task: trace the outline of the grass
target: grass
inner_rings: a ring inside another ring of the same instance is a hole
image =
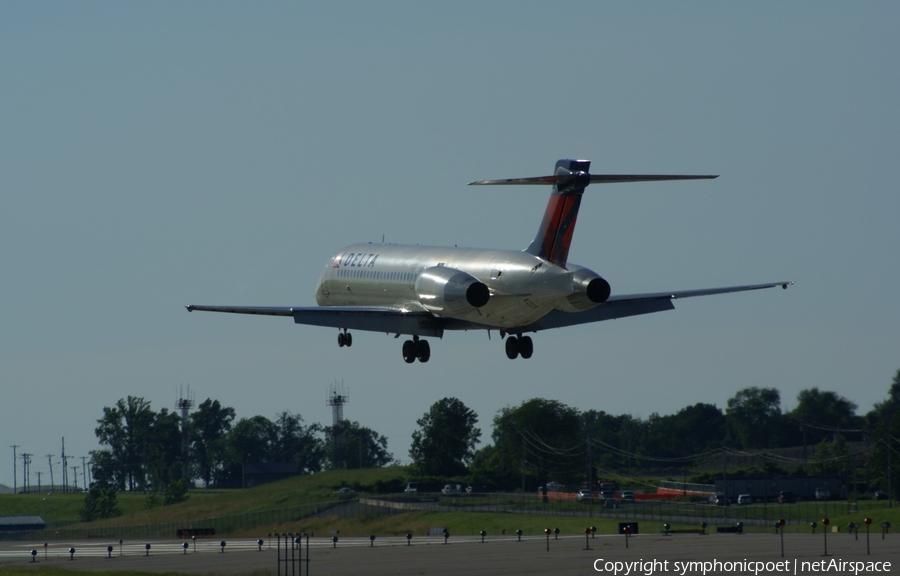
[[[348,496],[339,497],[333,493],[337,488],[350,485],[373,486],[378,482],[403,479],[407,476],[406,468],[401,467],[332,471],[297,477],[248,489],[238,490],[191,490],[189,500],[179,504],[146,509],[148,494],[119,493],[117,499],[124,513],[121,517],[91,523],[90,526],[118,526],[186,521],[251,512],[277,509],[290,506],[339,500]],[[47,522],[67,524],[78,521],[78,511],[83,506],[84,494],[31,494],[0,495],[0,516],[15,515],[41,515]]]
[[[83,505],[85,493],[55,493],[50,495],[44,494],[0,494],[0,516],[25,515],[39,515],[46,521],[58,521],[69,522],[77,520],[79,511]],[[118,495],[119,506],[125,514],[132,514],[144,509],[147,495],[123,493]]]
[[[326,472],[293,478],[244,490],[194,490],[186,503],[145,510],[148,495],[124,493],[118,496],[120,506],[126,514],[117,518],[86,524],[77,524],[77,515],[84,498],[83,494],[25,495],[0,495],[0,515],[40,515],[60,527],[116,528],[175,523],[178,527],[203,526],[204,520],[241,515],[240,519],[215,525],[222,535],[258,537],[274,530],[325,532],[336,530],[347,536],[402,535],[409,530],[416,535],[427,534],[430,528],[448,528],[452,534],[476,535],[483,530],[495,536],[503,531],[510,535],[520,528],[527,534],[539,534],[547,527],[558,528],[565,534],[582,533],[587,525],[594,524],[600,533],[616,533],[620,521],[638,521],[648,531],[659,531],[670,508],[660,507],[651,519],[601,517],[602,510],[597,510],[594,517],[561,515],[567,511],[584,511],[584,504],[555,502],[551,508],[541,505],[534,495],[511,495],[486,504],[510,502],[533,509],[534,514],[491,511],[415,511],[389,516],[372,514],[345,518],[309,516],[312,506],[324,511],[328,504],[360,495],[336,495],[333,491],[344,486],[372,489],[385,483],[403,484],[410,474],[404,467]],[[772,522],[783,514],[788,521],[787,532],[810,531],[809,522],[828,515],[832,526],[840,526],[844,532],[849,521],[860,523],[867,515],[873,519],[872,532],[879,533],[881,522],[887,521],[900,530],[900,507],[888,510],[886,502],[860,502],[860,512],[848,513],[846,503],[832,501],[827,504],[811,502],[783,505],[729,507],[729,515],[745,518],[769,518]],[[710,528],[732,524],[733,520],[714,517],[722,513],[721,507],[686,506],[672,513],[683,516],[697,515],[697,519],[681,524],[670,522],[674,528],[696,528],[701,520],[709,522]],[[306,506],[305,512],[282,515],[280,523],[265,519],[268,512],[288,510]],[[478,499],[442,498],[440,505],[474,504]],[[747,527],[747,531],[769,531],[773,526]],[[628,506],[614,512],[630,514]]]

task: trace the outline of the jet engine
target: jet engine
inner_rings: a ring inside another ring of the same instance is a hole
[[[563,311],[570,312],[584,311],[594,307],[608,299],[611,292],[610,284],[596,273],[589,269],[570,265],[570,269],[574,269],[573,276],[573,292],[568,296],[559,308]]]
[[[419,273],[415,283],[415,290],[420,303],[427,309],[435,313],[448,315],[459,314],[470,311],[474,308],[481,308],[489,302],[490,295],[488,287],[477,279],[469,274],[456,269],[440,266],[425,269]]]

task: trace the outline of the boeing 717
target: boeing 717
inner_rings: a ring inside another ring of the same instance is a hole
[[[568,254],[583,193],[590,184],[709,179],[718,177],[711,175],[590,175],[590,160],[559,160],[553,176],[477,181],[470,185],[552,185],[552,192],[536,237],[525,251],[364,243],[348,246],[335,253],[328,261],[316,289],[317,307],[270,307],[187,305],[187,310],[291,317],[295,323],[338,328],[337,345],[348,348],[354,343],[350,329],[411,336],[402,343],[402,357],[406,363],[427,362],[431,355],[429,341],[423,338],[442,338],[445,331],[472,330],[499,331],[508,359],[531,358],[535,349],[530,334],[545,330],[674,309],[673,299],[764,289],[794,284],[790,281],[694,290],[633,294],[613,294],[609,282],[589,268],[568,262]]]

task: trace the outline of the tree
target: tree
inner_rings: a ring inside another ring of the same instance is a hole
[[[181,479],[182,474],[181,455],[182,435],[180,429],[180,418],[178,414],[165,408],[155,414],[144,447],[145,452],[144,459],[147,478],[147,487],[152,490],[161,491],[165,490],[171,482]]]
[[[103,450],[94,450],[90,452],[91,470],[91,474],[94,484],[99,484],[104,486],[113,487],[118,485],[117,477],[118,471],[118,464],[109,449]]]
[[[192,459],[198,475],[203,480],[205,485],[209,486],[219,479],[224,471],[227,455],[227,447],[226,438],[231,429],[235,416],[235,410],[230,407],[222,407],[218,400],[208,399],[199,405],[197,411],[191,414],[191,445]]]
[[[896,480],[900,474],[900,440],[900,409],[887,421],[881,421],[873,434],[873,450],[871,463],[872,479],[873,486],[877,487],[882,490],[896,492],[900,483]]]
[[[844,432],[856,430],[862,427],[862,419],[855,414],[857,405],[851,401],[831,391],[821,391],[815,387],[810,389],[802,390],[797,397],[798,405],[789,415],[803,427],[807,434],[807,441],[811,443],[829,439],[836,432]]]
[[[86,522],[121,516],[122,512],[117,505],[117,497],[116,490],[112,487],[98,482],[94,482],[86,496],[82,507],[79,511],[79,517],[81,521]]]
[[[186,501],[189,499],[189,493],[185,481],[181,478],[170,483],[165,491],[163,504],[166,505],[174,504]]]
[[[829,442],[823,441],[819,443],[812,458],[810,469],[814,474],[824,476],[834,475],[849,467],[850,463],[847,459],[848,451],[846,442],[843,436],[838,434],[833,442]]]
[[[240,419],[227,435],[228,459],[222,479],[235,479],[241,475],[241,465],[247,463],[262,463],[291,462],[296,463],[303,474],[321,471],[324,454],[324,450],[321,439],[317,437],[320,427],[316,424],[304,427],[301,417],[286,411],[279,414],[275,422],[261,416]]]
[[[267,418],[258,415],[250,418],[241,418],[232,429],[228,436],[229,455],[231,463],[238,465],[253,462],[267,462],[278,461],[274,458],[278,439],[278,427]]]
[[[590,439],[592,445],[591,460],[594,466],[602,468],[618,467],[622,468],[635,464],[634,460],[620,453],[631,453],[643,451],[641,441],[645,436],[643,432],[646,426],[641,420],[630,415],[614,416],[603,411],[587,410],[581,414],[584,430],[584,437]],[[654,453],[654,449],[644,446],[650,453]]]
[[[525,465],[536,475],[545,487],[550,479],[568,483],[587,474],[587,454],[583,419],[577,410],[554,400],[536,398],[524,402],[518,407],[501,409],[494,419],[493,439],[500,452],[502,464],[506,470],[523,471]]]
[[[344,420],[339,427],[340,440],[343,448],[341,455],[342,465],[349,469],[379,467],[388,466],[393,460],[393,455],[387,451],[387,438],[355,421]],[[333,426],[324,427],[326,462],[329,468],[335,469],[334,451],[328,449],[334,445],[335,436]]]
[[[94,430],[99,442],[108,446],[107,453],[100,464],[106,467],[101,473],[112,480],[113,485],[120,490],[145,490],[148,486],[148,465],[150,469],[152,480],[158,484],[165,484],[169,464],[174,457],[177,462],[179,451],[173,448],[172,432],[178,430],[178,415],[164,410],[158,414],[152,410],[148,401],[134,395],[125,399],[120,399],[114,407],[103,407],[103,416],[97,420],[98,426]]]
[[[316,435],[321,432],[319,424],[304,426],[303,421],[299,414],[291,414],[287,410],[278,415],[276,422],[277,438],[272,455],[273,461],[290,462],[296,463],[302,473],[311,473],[321,471],[324,457],[324,447],[321,440]]]
[[[873,408],[865,417],[871,430],[881,424],[891,425],[890,424],[894,416],[900,409],[900,370],[897,370],[894,376],[888,393],[888,397],[885,401],[876,403]]]
[[[653,413],[645,423],[638,452],[658,457],[683,457],[701,453],[721,446],[726,434],[727,425],[726,417],[719,408],[714,405],[703,403],[699,403],[680,409],[676,414],[661,416]]]
[[[750,387],[738,391],[736,395],[727,401],[726,416],[729,424],[737,440],[743,449],[772,448],[779,446],[779,434],[782,424],[782,414],[780,404],[780,392],[774,388],[766,388]]]
[[[475,445],[478,443],[481,433],[480,429],[475,427],[478,420],[477,415],[462,402],[456,398],[443,398],[435,403],[417,422],[421,429],[413,432],[410,454],[417,472],[427,475],[446,475],[450,476],[464,474],[468,464],[473,458]]]

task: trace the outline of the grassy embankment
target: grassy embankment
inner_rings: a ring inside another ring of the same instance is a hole
[[[123,493],[118,497],[124,516],[87,524],[74,524],[70,527],[129,526],[177,522],[197,526],[205,519],[274,510],[330,502],[355,496],[337,496],[333,491],[343,486],[371,487],[392,481],[397,485],[409,476],[405,467],[366,470],[332,471],[294,478],[245,490],[192,490],[189,501],[179,504],[146,509],[148,495]],[[244,523],[226,535],[234,537],[259,537],[274,530],[328,534],[330,530],[338,530],[345,536],[398,535],[411,531],[416,535],[426,534],[430,528],[446,528],[454,535],[473,535],[483,530],[494,536],[504,532],[511,536],[518,528],[527,534],[539,534],[546,528],[559,528],[564,534],[583,533],[585,526],[594,525],[600,534],[616,532],[620,519],[602,517],[539,515],[504,512],[435,512],[415,511],[391,516],[374,514],[341,518],[326,516],[306,517],[279,527],[263,521],[253,524]],[[84,498],[84,494],[54,494],[48,497],[44,495],[0,495],[0,516],[37,514],[55,523],[76,520]],[[872,532],[879,533],[881,521],[889,521],[895,529],[900,529],[900,507],[889,509],[885,507],[852,514],[841,513],[841,506],[832,507],[831,522],[845,532],[848,522],[860,522],[867,515],[873,518]],[[644,532],[660,531],[663,520],[638,520]],[[786,529],[790,532],[809,531],[809,523],[791,522]],[[697,528],[697,522],[672,523],[672,528]],[[709,521],[711,530],[728,522]],[[736,513],[752,514],[751,507],[742,510],[733,508]],[[747,530],[772,530],[764,527],[747,527]]]

